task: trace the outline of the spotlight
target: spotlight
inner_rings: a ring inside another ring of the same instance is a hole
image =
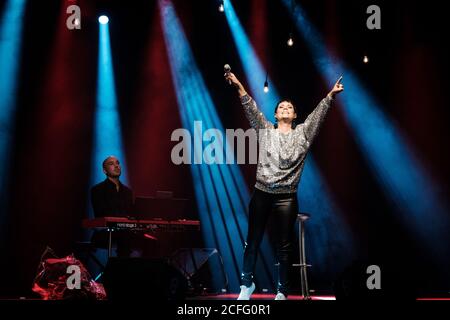
[[[287,45],[290,47],[292,47],[294,43],[293,38],[291,33],[289,36],[288,42],[287,40]]]
[[[103,15],[99,17],[98,20],[100,24],[107,24],[109,22],[109,18],[107,16]]]
[[[368,57],[367,56],[366,54],[363,59],[363,62],[367,64],[369,61]]]
[[[219,9],[218,7],[219,12],[224,12],[224,5],[223,1],[220,1]]]
[[[267,93],[269,92],[269,87],[267,79],[264,84],[264,92]]]

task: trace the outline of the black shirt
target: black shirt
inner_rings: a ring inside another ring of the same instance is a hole
[[[126,216],[130,214],[133,206],[133,197],[132,190],[123,184],[119,182],[119,190],[117,191],[116,186],[112,181],[107,178],[104,181],[92,187],[91,192],[91,199],[95,217],[116,216]]]

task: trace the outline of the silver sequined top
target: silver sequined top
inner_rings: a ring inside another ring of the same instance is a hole
[[[257,131],[259,146],[259,154],[257,168],[257,174],[255,187],[265,192],[278,194],[283,193],[296,193],[305,162],[306,155],[331,105],[333,99],[328,96],[322,100],[312,112],[308,116],[304,123],[297,125],[295,129],[287,133],[282,133],[274,127],[273,123],[267,120],[263,114],[258,108],[255,101],[248,95],[244,95],[241,100],[246,116],[250,123],[251,127]]]

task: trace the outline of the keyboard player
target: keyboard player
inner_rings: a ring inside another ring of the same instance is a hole
[[[102,168],[106,178],[103,182],[99,183],[91,188],[91,201],[95,217],[97,218],[101,217],[112,216],[125,217],[130,215],[133,207],[133,194],[132,190],[120,181],[121,169],[120,163],[118,158],[114,156],[109,156],[102,162]],[[126,231],[119,231],[114,233],[114,237],[113,241],[116,243],[117,253],[117,257],[129,257],[132,250],[132,241],[133,234]],[[106,231],[95,231],[91,240],[96,247],[107,248],[108,236]]]

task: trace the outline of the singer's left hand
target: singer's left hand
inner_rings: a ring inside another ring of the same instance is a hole
[[[342,83],[341,84],[342,78],[342,76],[341,76],[334,85],[334,86],[331,91],[327,94],[333,98],[334,98],[335,95],[343,91],[344,91],[344,87]]]

